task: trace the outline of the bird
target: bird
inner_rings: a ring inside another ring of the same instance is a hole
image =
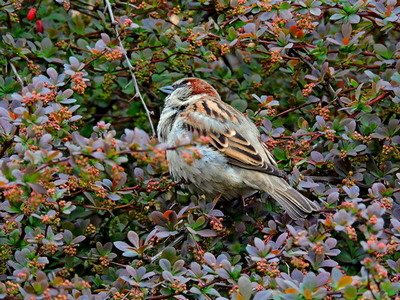
[[[259,130],[251,120],[240,112],[222,100],[216,89],[203,79],[195,78],[185,78],[159,89],[168,95],[165,99],[157,128],[158,140],[168,145],[166,155],[170,172],[174,179],[189,182],[189,191],[204,194],[207,198],[231,200],[240,198],[245,199],[259,191],[268,193],[287,213],[294,220],[303,219],[312,213],[320,210],[319,206],[292,187],[286,180],[285,172],[280,170],[274,158],[261,139]],[[194,136],[206,137],[205,142],[195,144],[190,148],[182,146],[183,142],[193,140]],[[189,163],[184,152],[198,153],[198,157]]]

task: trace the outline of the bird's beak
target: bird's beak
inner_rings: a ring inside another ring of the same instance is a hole
[[[174,87],[170,85],[171,86],[165,86],[158,89],[163,93],[167,95],[171,94],[174,90]]]

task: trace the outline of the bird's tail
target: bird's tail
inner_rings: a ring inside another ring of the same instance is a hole
[[[304,218],[310,213],[314,211],[319,211],[320,209],[316,204],[291,187],[288,187],[288,189],[282,190],[277,189],[269,193],[288,214],[291,218],[296,220]]]

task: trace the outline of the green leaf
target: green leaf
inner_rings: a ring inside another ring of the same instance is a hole
[[[353,285],[347,285],[344,290],[344,291],[343,295],[345,299],[356,299],[357,297],[357,288]]]
[[[337,20],[341,19],[345,17],[343,14],[335,14],[331,16],[330,19],[333,20]]]
[[[230,27],[228,30],[228,37],[230,41],[234,40],[237,36],[237,33],[234,27]]]
[[[280,9],[282,10],[283,8],[283,10],[288,9],[290,9],[290,2],[282,2],[279,8]]]
[[[350,85],[353,87],[358,87],[359,83],[353,79],[350,79]]]
[[[337,260],[341,262],[348,263],[355,263],[357,260],[351,257],[351,256],[347,251],[343,251],[337,256]]]
[[[274,156],[276,159],[277,160],[285,160],[287,159],[286,152],[281,149],[277,148],[276,147],[273,151]]]
[[[196,229],[197,229],[203,226],[204,225],[206,220],[204,216],[200,216],[192,226],[191,224],[191,228]]]
[[[237,21],[235,21],[235,22],[231,24],[233,25],[235,29],[241,28],[247,24],[247,23],[240,20]]]
[[[11,246],[15,246],[19,244],[20,242],[20,229],[14,229],[9,235],[9,240],[8,244]]]
[[[217,24],[220,24],[224,22],[225,20],[225,15],[223,14],[219,14],[218,18],[217,19]]]
[[[161,255],[161,258],[163,258],[173,263],[177,260],[176,253],[176,249],[172,247],[169,247],[165,248]]]
[[[393,55],[393,53],[385,46],[381,44],[374,44],[374,50],[377,54],[386,59],[391,59]]]
[[[241,275],[242,267],[240,265],[236,265],[230,273],[231,277],[234,279],[240,278],[238,277]]]
[[[396,282],[390,283],[392,282],[387,281],[385,282],[384,282],[380,285],[383,290],[387,293],[389,297],[394,296],[399,292],[400,288],[400,283]]]
[[[7,94],[11,94],[18,91],[19,87],[19,83],[17,81],[10,77],[6,77],[5,80],[2,80],[4,78],[0,77],[1,81],[0,84],[0,96],[3,96]]]

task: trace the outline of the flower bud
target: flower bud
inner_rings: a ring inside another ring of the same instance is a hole
[[[36,9],[34,8],[30,8],[30,10],[28,12],[27,16],[27,20],[32,21],[34,18],[35,20],[36,14]]]
[[[37,20],[36,23],[36,31],[39,33],[43,33],[44,31],[43,23],[42,20]]]

